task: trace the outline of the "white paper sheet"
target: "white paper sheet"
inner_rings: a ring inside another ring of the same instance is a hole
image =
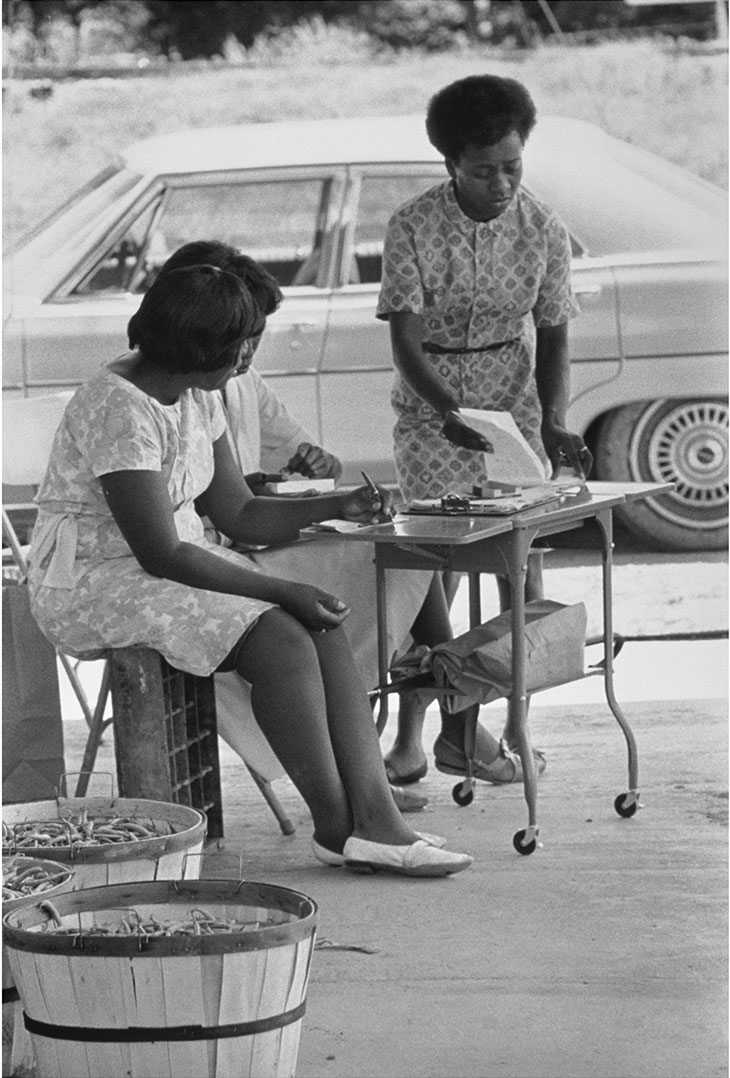
[[[503,482],[527,487],[543,484],[549,478],[546,468],[519,430],[510,412],[460,408],[458,413],[467,425],[482,434],[492,445],[495,452],[483,454],[488,480],[495,482]]]

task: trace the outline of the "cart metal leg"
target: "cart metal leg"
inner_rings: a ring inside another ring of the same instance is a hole
[[[629,792],[620,795],[615,799],[614,806],[618,814],[624,817],[631,817],[640,806],[638,784],[638,751],[634,735],[617,701],[614,690],[613,650],[612,573],[614,543],[613,538],[613,516],[611,508],[607,508],[597,513],[595,518],[602,537],[603,638],[604,642],[604,684],[606,699],[613,714],[620,726],[626,741],[628,756],[628,776]]]
[[[512,533],[512,541],[508,546],[508,572],[511,590],[512,686],[511,701],[517,736],[517,750],[522,762],[524,794],[528,809],[528,827],[513,835],[513,845],[518,852],[524,855],[531,854],[538,846],[539,827],[537,817],[537,775],[532,748],[528,720],[526,681],[525,608],[525,584],[530,546],[537,534],[537,528],[518,529]]]
[[[387,684],[388,674],[387,633],[387,604],[385,571],[376,551],[375,559],[376,579],[376,611],[377,633],[378,685],[383,687]],[[388,694],[381,691],[379,695],[378,710],[376,722],[376,728],[379,736],[383,734],[388,718]]]

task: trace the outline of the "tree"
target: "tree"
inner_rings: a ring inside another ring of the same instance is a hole
[[[154,43],[168,56],[175,50],[184,59],[199,57],[210,57],[221,54],[227,36],[232,35],[246,48],[250,48],[258,37],[269,29],[288,26],[317,15],[327,22],[344,19],[355,20],[364,4],[359,0],[308,0],[304,3],[293,0],[144,0],[150,15],[146,30],[149,40]]]
[[[105,0],[3,0],[3,25],[11,28],[20,24],[26,25],[45,54],[45,41],[49,27],[57,20],[64,20],[73,27],[75,43],[75,54],[78,61],[80,50],[81,32],[84,14],[88,11],[101,6]]]

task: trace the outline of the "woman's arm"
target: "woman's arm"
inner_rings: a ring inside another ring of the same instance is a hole
[[[394,499],[392,493],[384,488],[378,488],[378,496],[371,495],[367,488],[359,488],[349,493],[335,493],[304,498],[254,497],[242,478],[234,460],[225,434],[214,443],[215,474],[212,482],[198,502],[199,509],[207,515],[214,527],[235,542],[259,545],[279,544],[297,538],[300,530],[313,522],[334,518],[342,518],[363,523],[376,523],[389,518]]]
[[[111,472],[100,477],[103,492],[113,516],[130,548],[144,570],[152,575],[198,588],[259,599],[280,605],[310,629],[332,628],[340,624],[349,611],[340,600],[316,588],[286,580],[280,580],[249,569],[243,557],[239,564],[228,558],[222,558],[196,544],[180,540],[165,480],[159,471],[135,471]]]
[[[394,363],[400,374],[417,395],[427,403],[445,421],[441,432],[453,444],[469,449],[488,452],[492,448],[483,436],[469,427],[458,415],[460,404],[427,362],[422,347],[422,316],[409,312],[393,312],[389,316],[391,343]]]
[[[567,464],[579,474],[586,476],[592,465],[592,456],[579,435],[570,432],[566,427],[566,417],[570,396],[570,364],[568,346],[568,322],[560,325],[536,328],[536,383],[542,411],[541,437],[555,475],[562,464]]]

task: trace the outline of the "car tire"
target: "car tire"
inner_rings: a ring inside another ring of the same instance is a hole
[[[700,399],[670,399],[630,404],[607,413],[598,425],[594,446],[595,469],[593,478],[612,481],[673,482],[673,491],[625,505],[616,511],[617,517],[637,536],[658,549],[672,551],[725,550],[728,542],[728,403],[720,398]]]

